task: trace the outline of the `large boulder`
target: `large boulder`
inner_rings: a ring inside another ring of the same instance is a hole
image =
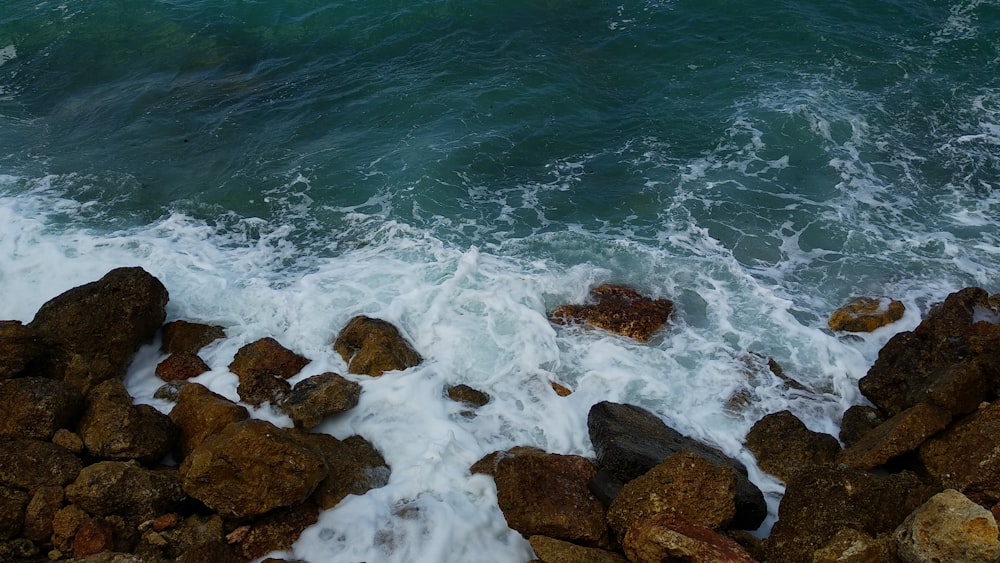
[[[421,364],[422,358],[403,337],[395,326],[386,321],[365,316],[353,317],[340,333],[333,344],[335,350],[348,364],[348,373],[361,374],[377,377],[388,371],[403,370]]]
[[[177,437],[177,428],[170,418],[149,405],[135,405],[121,380],[107,380],[93,388],[87,398],[87,407],[79,425],[79,433],[88,452],[96,458],[123,461],[136,458],[143,463],[150,464],[158,462],[171,450]]]
[[[878,298],[862,297],[854,300],[834,312],[828,320],[828,327],[834,331],[861,332],[871,332],[881,327],[892,323],[902,318],[905,308],[902,302],[885,298]]]
[[[249,414],[246,408],[231,401],[199,384],[190,383],[183,386],[178,394],[175,406],[170,413],[170,417],[180,431],[176,445],[175,455],[178,460],[183,460],[208,437],[221,431],[230,424],[248,419]]]
[[[636,522],[630,528],[623,541],[623,550],[631,563],[659,563],[663,562],[692,563],[714,562],[725,563],[755,563],[754,559],[736,542],[715,532],[710,529],[672,513],[666,512],[652,515]]]
[[[76,389],[60,381],[39,377],[24,377],[5,381],[0,380],[0,431],[0,437],[32,438],[42,440],[50,440],[58,429],[73,426],[82,409],[83,403],[81,395]]]
[[[83,469],[75,481],[65,489],[66,500],[78,506],[92,515],[103,516],[117,515],[130,518],[140,522],[174,510],[183,497],[180,478],[175,468],[147,469],[134,462],[104,461],[89,466]]]
[[[225,337],[225,331],[223,327],[191,322],[181,320],[177,320],[165,324],[162,328],[162,339],[161,350],[166,353],[171,354],[183,353],[196,354],[200,349],[214,341]]]
[[[727,456],[717,449],[686,437],[668,426],[654,414],[637,406],[606,402],[594,404],[588,415],[588,430],[601,468],[623,484],[645,473],[671,456],[682,451],[692,452],[716,467],[731,467],[736,473],[736,512],[730,527],[742,529],[757,529],[768,513],[763,494],[757,486],[750,482],[746,468],[739,461]]]
[[[940,481],[944,488],[956,489],[974,501],[985,506],[992,506],[1000,501],[1000,408],[1000,401],[996,401],[958,422],[941,434],[928,440],[920,447],[919,456],[928,473]]]
[[[951,415],[947,410],[929,403],[920,403],[901,412],[867,433],[852,446],[841,452],[837,457],[837,461],[848,466],[861,469],[874,469],[903,454],[914,451],[927,439],[947,427],[951,420]]]
[[[346,379],[335,373],[329,372],[305,379],[296,384],[280,407],[293,421],[298,429],[308,430],[318,425],[326,418],[350,409],[357,405],[361,392],[361,385]]]
[[[753,426],[747,435],[745,445],[756,456],[759,467],[783,481],[788,482],[794,474],[803,469],[816,465],[832,464],[841,447],[833,436],[809,430],[796,416],[788,410],[766,415]]]
[[[229,370],[241,378],[249,374],[264,375],[286,379],[291,378],[302,370],[310,361],[283,346],[273,338],[267,337],[243,346],[237,353],[229,366]]]
[[[276,508],[295,506],[306,500],[326,476],[328,469],[322,457],[294,436],[294,430],[282,429],[262,420],[250,419],[230,424],[219,433],[207,438],[185,458],[180,467],[184,492],[226,518],[240,519],[258,516]]]
[[[0,381],[21,375],[33,360],[42,354],[43,348],[33,331],[19,321],[0,321]]]
[[[13,439],[0,442],[0,485],[5,485],[25,490],[32,490],[44,486],[63,486],[75,480],[83,467],[83,462],[70,452],[49,442],[34,440]]]
[[[948,489],[934,496],[908,516],[895,532],[895,537],[898,543],[898,556],[907,563],[974,561],[979,562],[1000,562],[1000,544],[997,524],[992,513],[953,489]]]
[[[529,537],[529,542],[536,558],[542,563],[626,563],[625,558],[616,553],[596,548],[588,548],[564,541],[539,535]]]
[[[595,303],[584,305],[563,305],[554,310],[550,316],[551,320],[558,324],[581,323],[642,342],[646,342],[667,323],[673,310],[673,304],[670,300],[662,299],[655,300],[641,295],[630,288],[613,285],[602,285],[591,290],[591,298]]]
[[[43,371],[49,376],[64,380],[85,394],[93,387],[107,379],[122,379],[138,347],[151,341],[164,321],[168,292],[160,281],[140,267],[114,269],[97,281],[74,288],[50,300],[41,307],[29,326],[49,350]]]
[[[322,457],[329,469],[325,478],[320,482],[312,496],[312,500],[324,510],[332,508],[349,495],[362,495],[373,488],[380,488],[388,484],[391,471],[383,457],[375,447],[361,436],[355,435],[341,441],[327,434],[311,434],[301,433],[298,438],[305,444]]]

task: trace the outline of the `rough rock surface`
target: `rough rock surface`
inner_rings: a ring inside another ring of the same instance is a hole
[[[746,436],[746,447],[757,457],[758,467],[787,483],[799,470],[816,465],[832,464],[840,450],[839,442],[833,436],[809,430],[794,414],[787,410],[766,415],[753,426]]]
[[[78,530],[74,539],[72,548],[74,558],[78,559],[101,553],[110,551],[114,549],[114,529],[109,523],[97,518],[86,521]]]
[[[736,493],[736,513],[730,527],[742,529],[757,529],[766,517],[767,509],[763,494],[748,478],[746,468],[738,461],[711,447],[689,438],[670,428],[651,412],[636,406],[605,402],[594,404],[588,415],[588,428],[591,440],[596,452],[600,467],[623,483],[630,481],[656,466],[668,457],[681,451],[691,451],[715,466],[733,468],[737,474]]]
[[[957,489],[975,502],[991,507],[1000,501],[1000,408],[1000,400],[983,408],[955,424],[945,432],[925,442],[919,451],[919,456],[929,474],[941,481],[943,488]]]
[[[543,563],[626,563],[625,558],[616,553],[595,548],[588,548],[564,541],[539,535],[529,537],[529,541],[536,558]]]
[[[0,540],[7,540],[19,536],[22,531],[26,509],[30,499],[28,493],[8,487],[0,485]]]
[[[900,455],[916,450],[928,438],[946,428],[951,419],[950,413],[941,407],[928,403],[920,403],[901,412],[867,433],[853,446],[841,452],[837,457],[837,462],[859,469],[873,469]]]
[[[326,418],[350,409],[357,405],[362,390],[360,384],[346,379],[335,373],[329,372],[305,379],[296,384],[280,407],[291,418],[297,428],[308,430],[318,425]]]
[[[42,347],[32,330],[18,321],[0,321],[0,381],[21,375],[31,362],[41,355]]]
[[[97,281],[74,288],[50,300],[41,307],[29,326],[47,347],[43,371],[48,376],[65,381],[85,394],[94,386],[108,379],[121,379],[138,348],[152,339],[164,321],[168,292],[159,280],[139,267],[114,269]]]
[[[135,553],[147,560],[165,559],[171,561],[194,549],[206,544],[225,543],[225,534],[223,520],[217,515],[200,515],[194,514],[170,526],[165,525],[169,523],[157,525],[155,521],[151,527],[145,528],[136,548]],[[238,559],[234,552],[230,551],[230,559]],[[210,560],[214,563],[216,559],[205,559]]]
[[[253,342],[242,347],[236,354],[233,361],[229,366],[229,370],[241,378],[249,374],[265,375],[287,379],[292,377],[301,371],[310,361],[286,348],[272,338],[268,337]]]
[[[250,370],[240,376],[237,392],[242,402],[246,403],[258,408],[267,403],[279,405],[285,401],[291,392],[291,385],[284,379],[260,371]]]
[[[53,519],[52,528],[53,526],[52,544],[55,549],[62,552],[68,552],[72,550],[72,543],[77,531],[90,517],[85,511],[78,506],[74,505],[69,505],[58,510]]]
[[[549,319],[558,324],[568,324],[574,322],[579,322],[645,343],[667,323],[673,310],[673,303],[665,299],[654,300],[641,295],[630,288],[612,285],[602,285],[591,290],[591,298],[595,303],[586,305],[563,305],[552,312]]]
[[[447,389],[447,395],[452,401],[460,402],[473,407],[481,407],[488,403],[490,398],[488,394],[463,384],[452,386]]]
[[[896,541],[888,534],[883,534],[876,538],[852,528],[844,528],[839,531],[821,548],[814,552],[811,559],[812,563],[899,563],[896,554]]]
[[[260,515],[276,508],[295,506],[306,500],[326,476],[328,469],[322,457],[289,434],[295,431],[279,428],[265,421],[251,419],[230,424],[219,433],[207,438],[185,458],[180,468],[184,492],[226,518],[246,518]]]
[[[323,509],[331,509],[348,495],[362,495],[372,489],[385,486],[388,482],[391,472],[383,457],[375,447],[361,436],[351,436],[342,441],[326,434],[302,434],[300,439],[323,458],[329,470],[326,476],[317,487],[311,499]]]
[[[246,560],[253,560],[261,558],[271,552],[288,550],[303,531],[318,520],[319,512],[317,507],[306,504],[290,508],[277,510],[251,523],[235,537],[231,543],[239,556]]]
[[[881,327],[892,323],[902,318],[905,308],[902,302],[885,298],[862,297],[854,300],[834,312],[828,320],[828,327],[834,331],[861,332],[871,332]]]
[[[156,366],[155,375],[165,382],[186,380],[200,375],[207,372],[211,369],[197,354],[186,352],[175,352]]]
[[[363,374],[377,377],[388,371],[403,370],[421,364],[422,358],[402,336],[397,328],[389,322],[364,316],[358,316],[353,318],[340,333],[333,344],[335,350],[348,364],[348,373]]]
[[[843,416],[840,429],[839,437],[845,448],[849,448],[858,442],[868,432],[888,420],[879,410],[873,407],[860,405],[855,405],[847,409]]]
[[[100,516],[119,515],[136,518],[143,521],[173,510],[183,497],[180,478],[175,468],[153,470],[142,467],[134,462],[104,461],[85,467],[74,482],[65,489],[66,500],[91,514]]]
[[[88,452],[99,459],[122,460],[137,459],[143,463],[152,464],[162,459],[172,448],[177,436],[177,428],[170,418],[149,405],[135,405],[121,380],[107,380],[94,387],[87,397],[87,406],[79,425],[79,433]]]
[[[42,440],[50,440],[56,431],[72,425],[81,412],[83,405],[82,397],[76,389],[60,381],[39,377],[24,377],[4,381],[0,379],[0,414],[0,437],[32,438]]]
[[[623,541],[623,549],[629,561],[633,563],[659,563],[663,562],[692,563],[714,562],[725,563],[755,563],[754,559],[732,540],[714,532],[710,529],[670,513],[659,513],[640,520],[631,526]]]
[[[991,512],[976,504],[954,489],[948,489],[934,496],[908,516],[895,532],[899,558],[908,563],[976,561],[981,562],[991,562],[1000,561],[1000,547],[997,524]]]
[[[176,451],[177,460],[182,460],[208,437],[217,433],[230,424],[248,419],[249,414],[246,408],[231,401],[199,384],[190,383],[184,386],[178,395],[176,403],[170,414],[171,419],[179,429]]]
[[[162,328],[162,339],[161,350],[166,353],[171,354],[185,353],[190,354],[196,354],[200,349],[214,341],[225,337],[225,331],[223,327],[178,320],[164,324]]]
[[[24,537],[35,542],[42,542],[48,540],[52,534],[52,523],[55,515],[62,506],[64,492],[62,487],[54,486],[46,486],[36,488],[26,508],[23,533]]]
[[[75,480],[83,467],[83,462],[76,456],[62,448],[51,443],[42,441],[14,439],[0,442],[0,485],[5,485],[24,490],[32,490],[44,486],[63,486]]]

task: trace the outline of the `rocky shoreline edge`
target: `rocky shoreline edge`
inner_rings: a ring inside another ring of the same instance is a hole
[[[387,484],[392,471],[376,448],[361,435],[339,439],[309,432],[324,420],[357,405],[361,386],[335,372],[288,383],[309,361],[269,337],[242,347],[228,368],[239,377],[239,402],[255,406],[270,403],[292,418],[294,429],[251,418],[246,407],[187,380],[209,370],[197,351],[225,335],[224,328],[179,320],[164,324],[168,292],[161,282],[140,268],[118,268],[97,281],[67,291],[44,304],[30,323],[0,322],[0,561],[162,562],[249,561],[289,549],[301,532],[343,499]],[[769,414],[755,424],[744,441],[761,469],[787,484],[775,525],[766,540],[750,535],[767,517],[765,499],[740,462],[667,426],[657,415],[633,405],[602,402],[591,407],[587,425],[596,460],[521,447],[488,455],[469,469],[494,478],[499,506],[511,528],[528,538],[537,560],[545,563],[604,562],[860,562],[1000,561],[997,520],[1000,510],[1000,296],[967,287],[933,307],[917,328],[890,338],[858,388],[873,406],[855,406],[845,412],[839,438],[811,431],[789,411]],[[582,323],[644,342],[669,321],[674,305],[615,285],[595,287],[590,304],[559,307],[549,317],[556,323]],[[332,346],[348,363],[348,373],[372,377],[418,365],[423,359],[390,322],[357,316],[340,333]],[[135,352],[159,333],[168,357],[155,370],[165,384],[156,395],[175,404],[168,416],[147,405],[135,405],[122,380]],[[829,321],[832,331],[869,331],[902,317],[901,303],[864,298],[835,313]],[[490,400],[487,393],[461,385],[445,391],[473,411]],[[773,373],[791,387],[798,386],[771,361]],[[552,381],[556,393],[571,392]]]

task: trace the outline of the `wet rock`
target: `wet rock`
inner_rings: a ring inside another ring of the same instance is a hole
[[[71,453],[51,443],[35,440],[14,440],[0,441],[0,484],[24,490],[32,490],[44,486],[63,486],[75,480],[83,467],[82,461]]]
[[[282,410],[293,420],[296,428],[307,430],[319,425],[324,419],[350,409],[357,405],[362,390],[360,384],[350,381],[335,373],[327,373],[310,377],[297,383],[281,406]]]
[[[847,409],[844,414],[842,419],[839,437],[845,448],[849,448],[857,443],[863,436],[876,427],[885,422],[888,419],[875,408],[869,406],[855,405]]]
[[[64,493],[62,487],[46,486],[35,490],[26,508],[24,525],[23,536],[35,542],[45,542],[52,536],[54,515],[62,508]]]
[[[630,563],[659,563],[668,561],[682,563],[722,562],[729,563],[755,563],[754,559],[735,542],[705,527],[671,513],[659,513],[640,520],[631,526],[623,541],[623,550]]]
[[[844,528],[837,532],[826,545],[814,552],[811,561],[815,563],[898,563],[895,540],[886,533],[875,538],[863,532],[850,528]]]
[[[292,508],[280,509],[261,518],[248,525],[248,530],[241,535],[240,539],[232,544],[237,554],[245,560],[252,560],[260,558],[274,551],[284,551],[289,550],[302,532],[318,520],[319,512],[318,508],[312,505],[304,504]]]
[[[840,450],[839,442],[833,436],[809,430],[794,414],[787,410],[767,415],[757,422],[748,433],[745,446],[756,456],[759,467],[764,471],[773,475],[784,482],[788,482],[793,475],[804,468],[816,465],[832,464]]]
[[[174,468],[154,470],[144,468],[134,462],[104,461],[84,468],[75,481],[65,489],[66,500],[91,514],[99,516],[119,515],[144,521],[174,510],[183,496],[179,475]]]
[[[364,316],[358,316],[353,318],[337,337],[333,345],[335,350],[348,364],[348,372],[354,374],[364,374],[377,377],[388,371],[403,370],[421,364],[422,358],[402,336],[397,328],[389,322]]]
[[[207,372],[211,369],[198,355],[187,352],[177,352],[172,354],[166,359],[157,365],[155,371],[155,375],[162,380],[168,382],[186,380],[200,375]]]
[[[65,429],[58,429],[51,439],[52,443],[66,450],[75,454],[80,455],[86,450],[81,437],[75,433]]]
[[[291,378],[302,370],[311,361],[285,348],[273,338],[268,337],[243,346],[236,354],[233,361],[229,366],[229,370],[241,378],[250,375],[264,375],[286,379]]]
[[[620,541],[633,524],[655,514],[670,512],[684,519],[711,529],[722,529],[731,522],[735,514],[735,497],[736,475],[731,467],[717,467],[689,452],[683,451],[670,457],[643,475],[625,484],[609,508],[607,515],[608,523]]]
[[[173,563],[203,563],[209,561],[213,563],[242,563],[246,561],[236,554],[232,547],[223,541],[214,541],[207,543],[201,544],[186,551],[176,558]]]
[[[73,544],[73,554],[75,558],[82,558],[114,549],[114,530],[111,525],[100,519],[90,519],[81,526],[77,532]]]
[[[673,310],[673,303],[665,299],[654,300],[641,295],[630,288],[612,285],[602,285],[591,290],[590,296],[594,303],[587,305],[564,305],[554,310],[550,316],[551,321],[558,324],[582,323],[642,342],[646,342],[667,323]]]
[[[177,436],[177,428],[170,418],[149,405],[135,405],[121,380],[109,380],[97,385],[87,397],[87,406],[79,426],[80,435],[88,452],[99,459],[112,460],[122,460],[137,459],[143,463],[152,464],[162,459],[172,448]]]
[[[0,540],[6,540],[17,537],[21,534],[23,527],[26,509],[30,499],[27,493],[8,487],[0,486]]]
[[[252,405],[258,408],[267,403],[279,405],[285,401],[291,392],[291,385],[284,379],[258,371],[249,371],[240,377],[237,392],[242,402]]]
[[[52,527],[53,529],[52,540],[52,544],[55,549],[62,552],[71,552],[73,540],[75,538],[77,531],[90,517],[84,510],[79,507],[74,505],[70,505],[57,511],[53,519]]]
[[[874,469],[903,454],[914,451],[928,438],[946,428],[951,419],[950,413],[943,408],[927,403],[921,403],[903,411],[864,435],[855,445],[841,452],[837,457],[837,462],[857,469]]]
[[[172,561],[202,545],[220,543],[226,546],[223,520],[217,515],[199,515],[195,514],[188,517],[172,526],[165,528],[154,523],[148,527],[142,526],[142,535],[134,552],[146,559],[164,559]],[[231,558],[236,558],[235,553],[230,548]],[[202,561],[218,561],[215,559],[203,559]]]
[[[22,375],[30,363],[42,354],[42,346],[31,329],[18,321],[0,321],[0,381]]]
[[[180,390],[176,403],[169,416],[179,430],[175,454],[178,460],[183,460],[208,437],[221,431],[230,424],[248,419],[249,415],[247,409],[211,391],[199,384],[189,383]]]
[[[651,412],[636,406],[605,402],[594,404],[588,416],[588,429],[600,466],[623,483],[630,481],[658,465],[665,459],[681,451],[689,451],[718,467],[729,467],[735,470],[737,476],[736,491],[736,513],[730,527],[742,529],[757,529],[768,513],[762,492],[748,479],[746,468],[738,461],[727,456],[716,449],[684,436],[670,428]]]
[[[588,548],[564,541],[539,535],[529,537],[529,542],[537,560],[543,563],[626,563],[625,558],[616,553],[595,548]]]
[[[546,455],[545,451],[538,448],[523,446],[517,446],[505,451],[496,451],[486,455],[471,466],[470,471],[471,474],[483,474],[494,478],[499,461],[507,457],[522,455]]]
[[[940,481],[943,487],[956,489],[974,501],[985,506],[991,506],[1000,501],[1000,439],[1000,401],[988,405],[957,423],[940,435],[930,439],[922,445],[919,451],[919,457],[929,474]]]
[[[481,407],[488,403],[490,399],[489,395],[483,392],[464,384],[452,386],[447,389],[447,396],[452,400],[456,402],[460,402],[473,407]]]
[[[934,496],[908,516],[895,532],[900,559],[908,563],[974,561],[983,562],[1000,560],[1000,547],[997,524],[990,511],[973,502],[957,491],[949,489]]]
[[[375,447],[361,436],[351,436],[342,441],[325,434],[302,434],[300,437],[303,442],[321,456],[328,468],[328,473],[315,490],[312,499],[324,510],[332,508],[348,495],[362,495],[371,489],[384,487],[388,482],[391,472],[383,457]]]
[[[572,390],[565,386],[559,383],[554,381],[550,381],[550,386],[557,396],[562,397],[566,397],[572,394]]]
[[[108,379],[121,379],[139,346],[151,341],[164,320],[168,293],[160,281],[139,267],[114,269],[98,281],[74,288],[45,303],[39,310],[29,326],[52,352],[45,359],[44,371],[47,376],[62,379],[85,395],[94,386]]]
[[[788,483],[778,511],[779,519],[765,543],[766,559],[769,563],[797,563],[810,560],[815,551],[826,546],[837,532],[844,528],[853,528],[874,537],[884,533],[890,533],[918,506],[937,492],[910,472],[904,472],[880,478],[868,472],[841,466],[814,466],[797,473]]]
[[[181,389],[190,383],[184,380],[178,380],[169,382],[159,387],[154,393],[153,397],[171,402],[176,403],[179,397]]]
[[[861,332],[870,332],[901,319],[905,311],[904,305],[899,301],[886,298],[877,298],[863,297],[854,300],[834,312],[828,320],[828,327],[834,331]]]
[[[277,508],[293,506],[304,502],[327,475],[328,468],[321,457],[290,434],[295,431],[278,428],[268,422],[252,419],[230,424],[219,433],[207,438],[185,458],[180,468],[184,492],[226,518],[244,518],[256,516]]]
[[[591,547],[607,548],[611,546],[603,504],[588,490],[587,483],[596,472],[596,467],[587,459],[575,456],[522,451],[522,453],[499,456],[493,476],[497,486],[498,504],[510,527],[526,536],[542,535]]]
[[[181,319],[164,324],[162,328],[162,342],[161,349],[164,353],[173,354],[184,353],[196,355],[200,349],[216,340],[226,338],[224,327],[188,322]]]
[[[57,430],[73,425],[81,412],[83,404],[82,396],[73,388],[60,381],[39,377],[23,377],[0,382],[0,413],[4,413],[0,420],[0,437],[32,438],[42,440],[50,440]]]

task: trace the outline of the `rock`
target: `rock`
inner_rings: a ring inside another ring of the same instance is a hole
[[[0,541],[0,561],[36,561],[28,558],[35,558],[39,553],[39,549],[29,540],[22,538],[19,538],[8,541]]]
[[[279,344],[275,339],[268,337],[243,346],[236,354],[233,361],[229,366],[229,370],[239,376],[242,380],[244,376],[255,374],[288,379],[300,372],[310,361]]]
[[[133,356],[141,345],[151,341],[164,321],[168,293],[160,281],[139,267],[114,269],[98,281],[74,288],[52,299],[42,306],[29,326],[46,346],[53,349],[51,355],[47,354],[44,370],[48,376],[65,381],[85,395],[91,388],[108,379],[122,379]]]
[[[690,452],[683,451],[665,459],[661,464],[641,476],[626,483],[609,508],[607,515],[608,523],[619,539],[623,539],[633,524],[655,514],[670,512],[686,520],[711,529],[722,529],[731,522],[735,514],[735,494],[736,478],[735,471],[729,467],[717,467]]]
[[[83,467],[82,461],[71,453],[51,443],[35,440],[14,440],[0,441],[0,484],[24,490],[32,490],[44,486],[63,486],[75,480]]]
[[[121,461],[135,459],[147,464],[158,462],[168,453],[173,446],[179,431],[170,418],[149,405],[135,405],[121,380],[109,380],[95,386],[87,398],[87,406],[79,426],[80,435],[88,452],[100,459]]]
[[[52,443],[72,453],[79,455],[84,454],[85,448],[82,439],[78,434],[69,431],[65,429],[58,429],[51,439]]]
[[[896,542],[887,533],[875,538],[863,532],[850,528],[843,528],[834,535],[827,544],[813,553],[811,563],[899,563],[896,554]]]
[[[928,438],[946,428],[951,419],[951,415],[947,410],[929,403],[920,403],[901,412],[866,434],[853,446],[841,452],[837,457],[837,462],[858,469],[874,469],[903,454],[914,451]]]
[[[878,409],[869,406],[855,405],[847,409],[844,414],[842,419],[839,437],[845,448],[849,448],[858,442],[866,433],[888,420],[885,416],[880,413]]]
[[[973,502],[959,492],[952,489],[948,489],[934,496],[908,516],[895,532],[899,558],[908,563],[976,561],[974,562],[1000,561],[1000,544],[997,524],[990,511]]]
[[[224,327],[188,322],[181,319],[164,324],[162,328],[162,342],[161,349],[164,353],[173,354],[184,353],[194,355],[203,347],[219,339],[226,338]]]
[[[507,454],[497,460],[494,478],[496,483],[498,504],[510,527],[526,536],[540,535],[568,541],[590,547],[609,548],[611,544],[603,506],[587,488],[587,482],[596,472],[596,467],[587,459],[577,456],[530,452],[511,455]]]
[[[919,458],[930,475],[939,480],[944,488],[956,489],[977,503],[987,506],[1000,502],[1000,442],[997,438],[1000,434],[1000,401],[988,405],[957,423],[940,435],[930,439],[922,445],[919,451]]]
[[[834,312],[828,320],[828,327],[834,331],[863,332],[870,332],[901,319],[906,309],[902,302],[885,298],[876,298],[862,297],[854,300]]]
[[[944,303],[934,308],[914,331],[898,333],[882,348],[876,361],[859,383],[860,390],[874,405],[893,416],[921,402],[929,402],[945,408],[954,416],[974,411],[980,402],[987,400],[1000,372],[1000,358],[990,351],[1000,348],[1000,325],[984,322],[976,322],[982,311],[993,311],[988,293],[978,288],[968,288],[948,296]]]
[[[354,374],[364,374],[377,377],[388,371],[403,370],[421,364],[422,358],[402,336],[397,328],[389,322],[364,316],[358,316],[353,318],[339,334],[333,345],[335,350],[348,364],[348,372]]]
[[[223,520],[217,514],[207,515],[194,514],[169,527],[157,530],[155,522],[150,529],[144,529],[135,553],[146,559],[164,559],[172,561],[202,545],[220,543],[226,546]],[[229,549],[232,558],[236,558],[235,552]],[[217,561],[213,559],[204,559],[201,561]]]
[[[347,380],[338,374],[329,372],[319,375],[310,377],[297,383],[280,407],[293,421],[297,429],[308,430],[318,425],[326,418],[350,409],[357,405],[361,392],[361,384]]]
[[[475,389],[465,384],[461,384],[452,386],[447,389],[447,396],[453,401],[463,403],[472,407],[481,407],[488,403],[490,399],[489,395],[484,392]]]
[[[31,362],[42,354],[42,346],[31,329],[18,321],[0,321],[0,381],[22,375]]]
[[[559,383],[554,381],[550,381],[550,386],[557,396],[562,397],[566,397],[572,394],[572,390],[565,386]]]
[[[267,403],[278,405],[282,404],[291,392],[291,386],[286,380],[258,371],[249,371],[240,377],[237,392],[242,402],[246,403],[258,408]]]
[[[868,472],[841,466],[814,466],[795,474],[788,483],[778,511],[779,519],[765,543],[766,560],[770,563],[798,563],[811,560],[814,552],[826,546],[837,532],[844,528],[852,528],[874,537],[894,530],[912,510],[927,500],[936,491],[923,483],[912,473],[904,472],[880,478]]]
[[[681,451],[690,451],[717,467],[729,467],[735,470],[737,476],[736,491],[736,513],[730,527],[742,529],[757,529],[767,515],[767,508],[762,492],[747,478],[747,471],[743,464],[716,449],[684,436],[670,428],[651,412],[636,406],[605,402],[594,404],[588,415],[588,429],[600,466],[623,483],[630,481],[658,465],[666,458]]]
[[[172,381],[160,386],[154,393],[153,397],[159,399],[171,402],[176,403],[179,397],[181,389],[190,383],[185,380],[178,380],[176,381]]]
[[[255,521],[248,526],[249,530],[237,541],[233,545],[237,554],[245,560],[251,560],[258,559],[274,551],[288,551],[304,529],[317,522],[319,514],[318,508],[308,503],[291,508],[281,509],[273,512]]]
[[[694,563],[712,562],[725,563],[755,563],[754,559],[732,540],[716,533],[710,529],[668,512],[652,515],[637,522],[631,526],[623,541],[623,551],[630,562],[635,563],[687,562]]]
[[[665,299],[654,300],[639,294],[630,288],[612,285],[602,285],[591,290],[591,299],[596,303],[588,305],[564,305],[554,310],[550,316],[551,321],[558,324],[568,324],[574,322],[579,322],[642,342],[648,342],[651,337],[667,323],[673,310],[673,303]]]
[[[105,551],[100,553],[84,557],[74,558],[72,563],[152,563],[128,553]]]
[[[497,465],[501,459],[514,456],[523,455],[546,455],[545,451],[538,448],[525,446],[517,446],[505,451],[496,451],[486,455],[471,466],[470,471],[471,474],[482,474],[494,477],[496,473]]]
[[[173,563],[202,563],[206,562],[219,563],[243,563],[245,560],[238,556],[232,548],[228,544],[223,541],[214,541],[196,546],[182,553]]]
[[[162,380],[167,382],[185,380],[198,376],[211,370],[211,368],[196,354],[185,352],[175,352],[156,366],[155,375]]]
[[[111,525],[104,521],[99,519],[90,519],[81,526],[78,531],[73,542],[73,554],[75,558],[82,558],[114,549],[114,530]]]
[[[794,474],[804,468],[816,465],[832,464],[840,450],[839,442],[833,436],[811,431],[790,411],[785,410],[777,413],[768,414],[756,423],[747,434],[745,446],[756,456],[759,467],[783,481],[788,482]]]
[[[23,536],[35,542],[43,542],[49,540],[53,532],[53,521],[57,512],[62,508],[64,493],[62,487],[52,486],[44,486],[36,489],[26,508],[24,524]]]
[[[86,512],[79,507],[74,505],[70,505],[57,511],[53,519],[52,528],[53,528],[52,545],[56,550],[69,553],[72,549],[72,544],[78,530],[90,517]]]
[[[91,514],[99,516],[119,515],[144,521],[174,510],[183,496],[179,475],[175,468],[153,470],[142,467],[134,462],[104,461],[84,468],[74,482],[65,489],[66,499]]]
[[[230,424],[219,433],[207,438],[185,458],[180,468],[184,492],[226,518],[246,518],[261,515],[273,509],[297,505],[306,500],[326,476],[328,470],[322,458],[291,435],[295,431],[280,429],[265,421],[252,419]]]
[[[625,558],[616,553],[595,548],[588,548],[564,541],[535,534],[528,539],[536,558],[543,563],[626,563]]]
[[[342,441],[325,434],[301,434],[300,439],[322,457],[330,471],[317,487],[312,497],[313,502],[317,503],[324,510],[332,508],[348,495],[362,495],[371,489],[384,487],[388,483],[391,472],[383,457],[376,448],[361,436],[351,436]]]
[[[8,540],[20,536],[22,531],[24,522],[26,509],[30,499],[28,493],[4,486],[0,486],[0,540]]]
[[[60,381],[39,377],[24,377],[4,381],[0,380],[0,413],[4,413],[0,420],[0,437],[30,438],[49,441],[57,430],[73,425],[80,414],[83,404],[82,396],[73,388]]]
[[[247,409],[211,391],[199,384],[190,383],[182,388],[178,395],[176,403],[169,416],[178,428],[179,433],[176,445],[175,457],[179,460],[183,460],[208,437],[221,431],[230,424],[248,419],[249,415]]]

